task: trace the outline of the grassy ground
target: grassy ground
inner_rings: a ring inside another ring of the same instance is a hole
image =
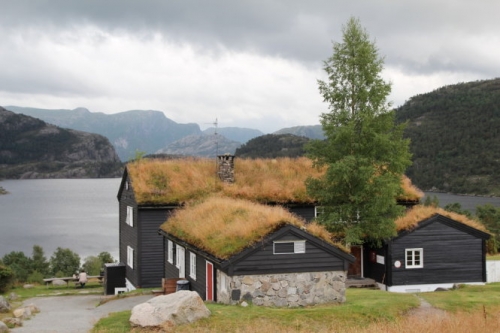
[[[447,311],[445,314],[427,317],[409,315],[409,310],[418,306],[419,301],[415,295],[390,293],[376,290],[360,289],[347,289],[347,303],[340,305],[326,305],[302,308],[267,308],[255,306],[244,307],[215,304],[206,304],[213,314],[208,318],[186,326],[182,325],[169,331],[181,333],[188,332],[252,332],[256,331],[289,332],[321,332],[391,333],[402,332],[415,333],[438,332],[446,333],[493,332],[500,332],[500,282],[483,286],[464,286],[456,290],[444,292],[424,293],[418,295],[434,306]],[[160,332],[162,330],[131,328],[128,322],[130,311],[112,314],[98,322],[92,333],[107,333],[128,332],[139,333]]]
[[[486,259],[489,260],[500,260],[500,254],[497,254],[493,255],[487,255]]]

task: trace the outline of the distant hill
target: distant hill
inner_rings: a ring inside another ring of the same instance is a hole
[[[318,139],[322,140],[325,139],[321,125],[314,125],[310,126],[297,126],[288,128],[284,128],[277,131],[272,134],[293,134],[293,135],[306,137],[312,139]]]
[[[302,136],[298,136],[290,134],[268,134],[253,139],[249,141],[236,150],[235,156],[243,158],[265,158],[288,157],[297,157],[305,155],[304,144],[308,142],[310,139]]]
[[[92,178],[121,176],[122,165],[113,147],[107,138],[100,135],[73,130],[63,129],[32,117],[16,114],[0,107],[0,178]]]
[[[407,174],[417,186],[424,190],[432,190],[462,194],[489,194],[500,196],[500,79],[493,79],[446,86],[431,92],[413,97],[396,110],[397,121],[402,122],[409,121],[404,135],[411,139],[411,146],[413,165],[408,169]]]
[[[217,128],[217,133],[232,141],[238,142],[242,144],[247,142],[252,139],[259,136],[264,135],[264,133],[259,130],[246,128],[236,127],[224,127],[220,128]],[[216,132],[214,127],[210,127],[202,132],[207,135],[212,135]]]
[[[163,112],[150,110],[146,111],[134,110],[112,114],[94,113],[84,108],[79,108],[72,110],[52,110],[10,106],[6,106],[8,110],[38,118],[44,121],[61,127],[100,134],[108,138],[115,148],[121,160],[125,161],[134,157],[136,151],[142,151],[148,153],[152,153],[183,137],[191,135],[201,135],[201,130],[197,124],[179,124],[166,117]]]
[[[230,140],[219,134],[213,135],[194,135],[185,137],[168,145],[168,146],[155,152],[155,154],[182,155],[188,156],[209,157],[214,157],[218,154],[223,154],[227,153],[234,154],[235,151],[242,143]]]

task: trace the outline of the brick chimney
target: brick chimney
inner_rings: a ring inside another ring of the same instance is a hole
[[[234,183],[235,180],[234,175],[234,155],[226,154],[222,155],[218,155],[217,157],[218,167],[218,175],[221,181],[228,183]]]

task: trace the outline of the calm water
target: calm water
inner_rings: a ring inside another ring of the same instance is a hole
[[[0,195],[0,257],[12,251],[23,251],[27,256],[31,256],[33,245],[37,244],[43,247],[46,257],[50,258],[57,247],[69,248],[80,255],[82,260],[89,255],[96,255],[103,251],[109,252],[114,258],[118,260],[118,203],[116,197],[119,185],[121,179],[42,179],[40,180],[7,180],[0,182],[1,186],[10,193],[6,195]]]
[[[57,247],[69,248],[80,255],[82,259],[90,255],[96,255],[104,250],[111,253],[114,258],[118,260],[118,203],[116,197],[119,185],[121,179],[45,179],[43,180],[7,180],[0,182],[0,185],[10,192],[8,195],[0,195],[0,257],[12,251],[23,251],[26,255],[31,256],[33,245],[37,244],[43,247],[46,257],[49,258]],[[466,209],[473,211],[477,205],[489,203],[500,207],[500,198],[468,197],[437,193],[425,193],[429,195],[437,195],[442,207],[449,203],[458,202]]]

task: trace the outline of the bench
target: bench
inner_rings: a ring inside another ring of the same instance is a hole
[[[47,287],[53,283],[53,281],[58,280],[62,280],[66,282],[68,288],[70,282],[74,281],[76,285],[78,282],[78,278],[70,277],[61,277],[59,278],[55,277],[53,278],[49,278],[43,279],[44,282]],[[100,284],[101,282],[102,284],[104,276],[97,275],[99,276],[87,276],[87,278],[88,280],[93,279],[98,279]]]

